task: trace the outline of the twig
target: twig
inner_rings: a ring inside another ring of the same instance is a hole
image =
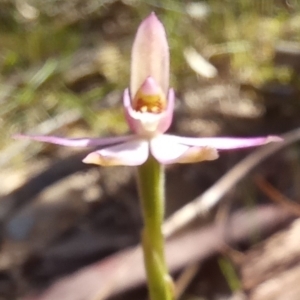
[[[255,182],[262,192],[266,194],[270,199],[286,208],[289,212],[298,216],[300,216],[300,205],[297,203],[292,201],[280,192],[263,178],[264,177],[258,176],[255,178]]]

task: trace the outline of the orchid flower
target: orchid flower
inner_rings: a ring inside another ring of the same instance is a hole
[[[99,149],[87,155],[82,162],[108,166],[122,165],[135,166],[141,165],[146,161],[150,154],[161,164],[182,163],[190,163],[218,159],[218,150],[224,150],[251,147],[268,143],[272,141],[280,141],[279,137],[274,136],[250,138],[228,138],[224,137],[216,138],[203,138],[181,137],[173,135],[165,134],[172,122],[175,98],[173,89],[169,88],[169,50],[164,27],[153,12],[140,24],[135,38],[132,51],[130,88],[125,90],[123,97],[123,102],[127,121],[134,134],[122,137],[100,138],[85,138],[71,139],[52,136],[39,136],[17,135],[16,138],[29,138],[33,140],[73,147],[99,147]]]
[[[218,150],[225,150],[243,148],[261,145],[273,141],[282,140],[275,136],[248,138],[231,138],[227,137],[215,138],[203,138],[181,137],[169,134],[165,134],[172,122],[175,97],[173,89],[169,88],[169,50],[164,27],[153,12],[139,26],[134,42],[132,52],[130,87],[124,91],[123,102],[126,119],[133,134],[119,137],[103,138],[83,138],[71,139],[52,136],[39,136],[17,135],[16,138],[29,138],[33,140],[74,147],[93,147],[97,149],[84,158],[82,162],[107,166],[124,165],[137,166],[137,178],[144,221],[144,227],[142,233],[142,243],[150,296],[150,300],[175,300],[172,280],[168,274],[168,268],[164,253],[164,238],[161,228],[164,215],[164,178],[163,165],[174,163],[190,163],[218,159]]]

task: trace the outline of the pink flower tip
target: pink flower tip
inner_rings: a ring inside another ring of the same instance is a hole
[[[153,25],[153,23],[159,22],[161,25],[161,23],[157,17],[155,13],[156,12],[151,12],[149,16],[146,18],[144,20],[141,24]]]
[[[138,30],[143,32],[144,33],[149,32],[147,33],[156,34],[156,33],[160,34],[161,30],[164,34],[164,27],[163,25],[154,12],[153,12],[141,22],[138,28]]]
[[[150,76],[146,78],[146,79],[142,85],[140,89],[141,92],[146,95],[153,95],[161,93],[161,89],[160,88],[157,84],[155,80]]]

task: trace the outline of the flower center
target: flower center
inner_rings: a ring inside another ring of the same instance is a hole
[[[166,101],[162,97],[161,95],[141,95],[138,93],[135,98],[134,104],[134,109],[139,112],[145,113],[145,112],[157,114],[161,113],[165,108]]]
[[[156,83],[152,77],[148,77],[138,90],[132,102],[133,109],[137,111],[144,113],[148,113],[159,114],[166,109],[166,102],[167,104],[166,98],[160,87]]]

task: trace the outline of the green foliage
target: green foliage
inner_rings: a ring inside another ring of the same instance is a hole
[[[218,259],[220,269],[223,274],[230,289],[233,292],[240,290],[241,290],[241,283],[239,279],[238,275],[233,264],[232,263],[228,258],[222,257]]]

